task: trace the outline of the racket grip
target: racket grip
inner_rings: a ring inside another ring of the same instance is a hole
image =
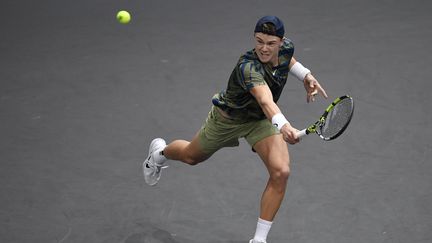
[[[306,129],[304,129],[302,130],[297,133],[297,137],[300,138],[304,137],[306,134],[307,136]]]

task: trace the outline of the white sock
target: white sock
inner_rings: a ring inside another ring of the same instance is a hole
[[[272,222],[264,220],[260,218],[259,217],[257,224],[256,232],[255,233],[254,240],[259,241],[265,242],[269,231],[271,227],[272,223]]]
[[[161,166],[163,166],[167,160],[167,159],[163,154],[163,152],[164,148],[156,150],[153,154],[153,157],[156,163],[157,164]]]

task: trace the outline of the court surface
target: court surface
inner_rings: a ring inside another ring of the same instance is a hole
[[[110,0],[82,1],[21,1],[3,0],[0,4],[2,11],[0,49],[0,242],[52,242],[197,243],[216,242],[235,243],[248,242],[255,230],[260,197],[268,177],[264,166],[243,140],[240,147],[221,150],[205,163],[192,167],[173,161],[156,187],[146,186],[142,177],[141,164],[147,154],[150,141],[157,136],[169,141],[180,138],[190,140],[203,123],[211,104],[211,96],[225,87],[233,66],[241,54],[253,47],[253,28],[258,17],[269,14],[277,15],[285,22],[286,34],[296,45],[295,57],[310,68],[331,98],[307,104],[302,84],[290,76],[279,105],[294,126],[301,129],[318,117],[331,99],[348,93],[356,100],[356,109],[352,123],[344,135],[333,142],[325,142],[311,135],[298,144],[290,147],[291,173],[286,197],[268,237],[268,243],[365,243],[432,243],[432,156],[431,74],[432,28],[431,3],[426,1],[375,0],[284,1],[280,0],[194,1],[116,1]],[[133,21],[128,25],[117,24],[114,16],[119,9],[130,10]]]

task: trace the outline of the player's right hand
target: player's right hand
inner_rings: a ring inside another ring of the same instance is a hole
[[[280,132],[282,133],[283,137],[284,140],[290,144],[295,144],[299,142],[300,140],[297,136],[298,130],[290,125],[291,124],[287,123],[281,128]]]

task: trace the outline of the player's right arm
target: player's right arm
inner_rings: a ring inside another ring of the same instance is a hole
[[[281,113],[281,111],[277,105],[273,100],[273,96],[270,89],[267,85],[259,85],[254,87],[249,90],[254,97],[257,101],[267,118],[271,121],[274,116]],[[288,122],[281,127],[280,131],[282,134],[285,141],[291,144],[295,144],[295,143],[299,142],[297,135],[298,130],[291,126],[292,125]]]

